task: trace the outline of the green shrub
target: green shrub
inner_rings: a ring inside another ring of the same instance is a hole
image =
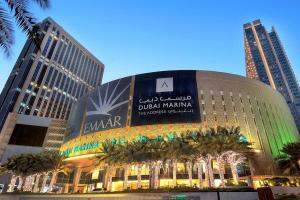
[[[125,192],[136,193],[161,193],[159,192],[168,193],[187,192],[217,192],[215,191],[224,192],[243,192],[254,191],[254,189],[253,188],[245,187],[241,188],[237,187],[233,188],[205,188],[201,189],[193,187],[179,186],[177,187],[171,188],[167,188],[149,189],[145,189],[127,190],[123,192],[127,193]]]
[[[279,177],[276,177],[269,179],[269,181],[268,181],[271,186],[285,186],[290,185],[290,182],[288,178]]]
[[[247,183],[242,181],[238,181],[238,183],[236,184],[232,181],[228,180],[225,184],[225,186],[248,186],[248,184]]]

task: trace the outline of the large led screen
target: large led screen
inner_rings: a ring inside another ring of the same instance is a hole
[[[15,126],[9,142],[9,144],[19,145],[32,146],[42,147],[47,131],[47,127],[35,126],[32,125],[16,124],[16,126]]]
[[[131,124],[133,126],[155,124],[178,123],[189,123],[200,122],[200,118],[197,89],[196,76],[196,71],[165,71],[163,72],[159,72],[143,74],[135,76],[134,91]]]

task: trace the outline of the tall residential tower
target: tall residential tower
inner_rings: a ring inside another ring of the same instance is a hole
[[[246,61],[246,71],[247,77],[259,80],[269,85],[273,88],[277,90],[284,96],[293,116],[297,126],[299,133],[300,131],[300,93],[299,86],[294,73],[291,65],[285,52],[282,44],[276,31],[274,27],[272,27],[272,31],[268,32],[258,19],[250,23],[244,24],[244,41]]]
[[[41,45],[39,49],[31,39],[27,40],[0,95],[0,162],[4,160],[8,157],[19,152],[35,152],[40,151],[44,148],[49,149],[59,149],[63,139],[66,127],[66,121],[69,117],[70,111],[72,106],[80,97],[101,84],[104,69],[104,65],[86,49],[71,36],[51,18],[47,18],[39,24],[40,30],[38,34],[41,38]]]

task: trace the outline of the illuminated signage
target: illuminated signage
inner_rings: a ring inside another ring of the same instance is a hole
[[[94,92],[89,95],[87,103],[86,115],[86,119],[83,132],[84,134],[116,128],[120,128],[125,126],[126,124],[128,107],[128,103],[130,87],[131,77],[120,79],[107,83],[96,88]]]
[[[164,72],[159,72],[139,75],[135,76],[134,93],[133,100],[131,125],[134,126],[152,124],[181,123],[187,123],[200,122],[200,114],[199,109],[196,76],[196,71],[166,71]]]
[[[94,149],[98,149],[99,147],[99,142],[97,141],[98,142],[93,142],[85,144],[79,145],[73,148],[69,148],[63,151],[62,154],[63,155],[67,157],[71,154],[79,153],[90,150]]]

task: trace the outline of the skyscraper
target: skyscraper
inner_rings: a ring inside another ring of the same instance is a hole
[[[40,30],[38,35],[41,39],[41,45],[39,49],[31,39],[27,40],[0,95],[0,162],[2,156],[7,157],[13,153],[28,151],[28,152],[41,150],[42,148],[59,149],[63,139],[66,126],[66,120],[68,119],[72,105],[84,94],[101,84],[104,69],[104,65],[54,21],[50,18],[47,18],[39,24]]]
[[[256,20],[251,23],[244,24],[244,40],[246,64],[246,75],[250,78],[259,80],[269,85],[273,88],[277,90],[284,96],[293,116],[297,126],[299,134],[300,132],[300,93],[299,86],[292,68],[278,35],[274,27],[272,29],[269,33],[262,24],[260,20]]]

